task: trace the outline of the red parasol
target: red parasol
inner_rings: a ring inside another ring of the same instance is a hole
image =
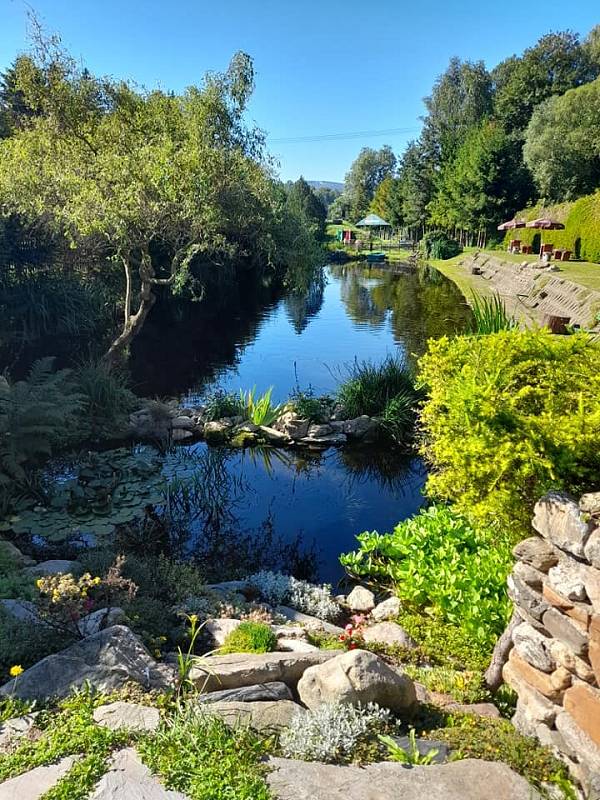
[[[526,223],[526,228],[531,228],[547,230],[560,230],[565,228],[565,225],[563,223],[553,220],[549,218],[539,218],[532,221]]]
[[[512,229],[522,228],[526,227],[526,221],[521,219],[513,219],[497,226],[497,229],[501,231],[514,230]]]

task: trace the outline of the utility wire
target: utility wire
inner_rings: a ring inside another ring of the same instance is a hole
[[[272,139],[268,137],[268,141],[272,144],[286,144],[310,142],[333,141],[356,139],[369,137],[388,136],[417,132],[421,129],[413,126],[408,128],[394,128],[365,131],[345,132],[291,137],[275,138]]]

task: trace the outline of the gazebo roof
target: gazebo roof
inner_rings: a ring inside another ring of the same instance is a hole
[[[389,223],[376,214],[371,213],[355,224],[358,227],[391,227],[390,223]]]

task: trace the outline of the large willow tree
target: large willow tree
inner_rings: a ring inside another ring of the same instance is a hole
[[[11,136],[0,142],[0,201],[5,212],[14,212],[32,219],[41,219],[65,236],[72,247],[92,243],[107,255],[106,269],[122,268],[123,327],[105,356],[110,364],[120,358],[142,326],[156,299],[156,287],[181,285],[194,258],[202,253],[241,258],[258,249],[266,262],[274,252],[273,221],[278,201],[267,163],[262,156],[262,135],[245,127],[242,116],[253,88],[253,66],[249,56],[238,52],[225,73],[207,75],[201,87],[189,87],[180,97],[160,91],[142,92],[125,83],[93,76],[81,68],[53,41],[39,43],[34,56],[17,59],[14,79],[29,112]]]

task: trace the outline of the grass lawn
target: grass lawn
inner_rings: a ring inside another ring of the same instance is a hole
[[[490,282],[479,276],[473,275],[460,264],[469,252],[464,252],[450,259],[445,260],[435,259],[429,259],[428,263],[437,269],[456,284],[467,299],[470,299],[474,292],[482,296],[490,296],[495,293],[490,286]]]
[[[559,267],[560,271],[557,275],[593,290],[600,291],[600,264],[592,262],[580,261],[558,262],[555,261],[554,264]],[[516,263],[538,259],[535,255],[512,254],[499,250],[485,250],[489,255],[498,257],[504,260]],[[475,248],[466,248],[464,253],[475,252]]]

